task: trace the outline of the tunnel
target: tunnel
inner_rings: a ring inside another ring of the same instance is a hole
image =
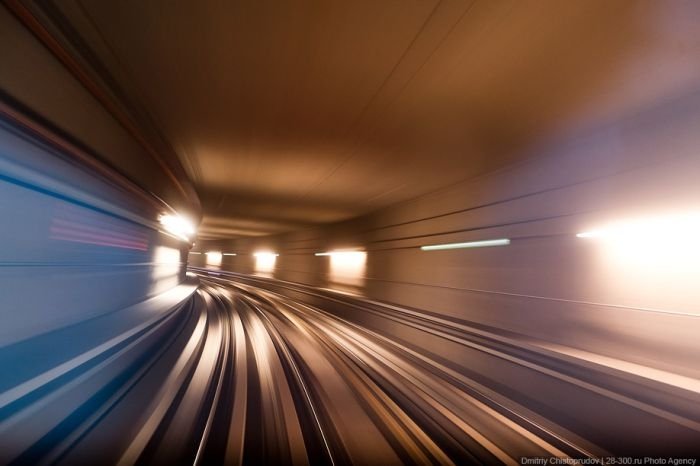
[[[691,1],[593,0],[4,0],[0,2],[0,465],[493,465],[695,465],[700,454],[700,3]]]

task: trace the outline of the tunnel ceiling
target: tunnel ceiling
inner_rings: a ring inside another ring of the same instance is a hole
[[[349,218],[444,187],[525,157],[538,142],[617,119],[697,85],[699,70],[686,61],[687,47],[698,42],[698,9],[689,4],[625,2],[377,1],[288,2],[278,1],[74,1],[36,3],[79,53],[107,71],[132,102],[144,109],[180,157],[203,200],[204,217],[200,238],[264,235]]]

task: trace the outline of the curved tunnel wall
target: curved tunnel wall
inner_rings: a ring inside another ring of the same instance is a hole
[[[72,62],[64,57],[81,55],[69,49],[53,49],[36,37],[36,33],[11,13],[7,5],[0,5],[0,55],[3,71],[0,75],[0,102],[2,106],[32,118],[38,125],[43,126],[65,139],[92,158],[96,159],[131,180],[144,190],[154,194],[181,213],[186,213],[194,219],[199,215],[197,197],[172,149],[148,141],[161,139],[150,134],[155,130],[140,120],[137,111],[114,95],[115,90],[102,80],[91,64],[76,58]]]
[[[156,220],[148,218],[138,200],[106,179],[77,166],[69,160],[23,135],[5,123],[0,128],[0,213],[4,222],[0,231],[0,242],[11,246],[0,250],[0,313],[3,324],[0,330],[0,347],[96,317],[142,301],[177,285],[184,279],[186,249],[181,242],[158,231]]]
[[[116,102],[85,63],[76,61],[71,68],[65,61],[70,52],[62,55],[2,4],[0,8],[0,54],[3,70],[0,76],[0,240],[5,245],[0,253],[0,347],[81,322],[130,306],[178,285],[185,278],[186,244],[158,231],[158,216],[174,208],[181,212],[192,212],[196,209],[184,188],[165,173],[166,167],[162,166],[135,132],[115,113],[128,114],[128,109],[108,106],[105,102]],[[84,80],[96,83],[91,89]]]
[[[412,313],[324,291],[237,276],[228,284],[203,276],[204,287],[189,300],[198,284],[185,280],[186,245],[158,231],[157,210],[109,176],[90,170],[48,140],[30,136],[3,113],[9,101],[26,110],[106,164],[116,165],[147,192],[174,205],[184,202],[141,146],[34,37],[0,7],[0,54],[11,73],[0,73],[0,238],[7,246],[0,253],[0,462],[35,463],[46,454],[62,456],[84,432],[110,441],[105,457],[148,458],[147,442],[170,458],[204,440],[214,412],[263,404],[255,397],[224,397],[219,409],[214,392],[230,392],[243,370],[271,382],[269,355],[286,346],[271,323],[266,327],[261,317],[277,318],[282,308],[318,318],[326,311],[344,325],[360,322],[368,330],[411,346],[538,410],[615,451],[631,451],[634,437],[621,446],[614,443],[639,426],[651,452],[665,444],[690,445],[698,424],[679,428],[686,418],[697,418],[697,382],[677,376],[698,377],[697,268],[660,271],[653,262],[613,263],[597,243],[576,238],[575,234],[616,219],[661,212],[670,205],[691,209],[698,194],[700,98],[692,94],[591,133],[532,150],[536,155],[524,162],[355,220],[275,237],[199,244],[198,248],[239,254],[222,258],[225,269],[363,294],[373,299],[428,311]],[[368,252],[366,267],[357,282],[332,278],[329,258],[313,254],[338,248],[362,248]],[[511,244],[503,247],[425,252],[422,245],[509,237]],[[272,290],[324,310],[309,314],[277,296],[247,289],[241,282]],[[256,270],[252,253],[262,248],[280,253],[271,272]],[[492,336],[491,349],[510,346],[495,356],[477,345],[485,334]],[[503,363],[524,347],[538,349],[516,364]],[[300,340],[310,361],[324,361],[306,339]],[[123,422],[108,420],[95,430],[93,421],[107,411]],[[545,356],[554,356],[538,372],[524,369]],[[277,403],[256,411],[278,421]],[[215,422],[242,434],[241,421],[227,425],[226,414]],[[256,364],[245,364],[246,341],[251,342]],[[290,366],[278,366],[276,380],[283,382]],[[98,450],[85,441],[81,453],[92,455]],[[204,265],[206,255],[191,255],[194,265]],[[570,374],[580,377],[577,386],[563,383]],[[448,339],[456,334],[469,337],[458,343]],[[563,371],[555,381],[551,368]],[[356,450],[371,452],[363,443]],[[235,353],[236,363],[225,362]]]
[[[631,262],[611,260],[613,253],[594,241],[577,238],[575,234],[618,220],[656,215],[696,209],[693,200],[700,194],[697,182],[700,160],[697,154],[700,95],[688,95],[593,132],[541,147],[530,160],[350,222],[273,237],[198,244],[197,251],[216,250],[238,254],[223,257],[223,269],[244,273],[255,273],[253,252],[264,248],[279,252],[273,277],[317,286],[346,289],[329,281],[327,257],[316,257],[313,253],[339,248],[361,247],[368,251],[364,284],[353,291],[384,301],[427,310],[513,333],[580,355],[615,358],[650,367],[697,377],[697,339],[700,292],[695,284],[698,270],[688,255],[685,265],[657,264],[646,258],[644,247]],[[440,251],[420,251],[422,245],[481,240],[510,237],[510,246]],[[205,254],[189,256],[192,264],[205,265]]]

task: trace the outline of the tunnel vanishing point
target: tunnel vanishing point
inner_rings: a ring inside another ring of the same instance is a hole
[[[700,454],[700,2],[679,0],[0,0],[0,465],[516,465],[695,465]]]

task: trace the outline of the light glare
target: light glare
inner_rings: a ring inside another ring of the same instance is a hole
[[[700,211],[672,213],[650,217],[623,219],[577,234],[583,244],[589,244],[592,250],[585,252],[595,257],[597,267],[594,277],[611,300],[629,305],[675,312],[698,314],[700,265]],[[630,324],[625,322],[625,328]]]
[[[316,253],[316,256],[326,256],[330,257],[330,281],[337,284],[355,286],[353,287],[362,286],[364,279],[367,253],[364,251],[328,251],[330,252]]]
[[[272,252],[266,251],[260,251],[254,253],[255,261],[255,271],[261,273],[269,274],[273,272],[275,267],[276,259],[278,254]]]
[[[153,256],[153,266],[151,270],[152,287],[150,292],[159,293],[178,285],[182,265],[181,260],[181,254],[179,249],[172,248],[164,246],[158,246],[154,249]]]
[[[165,231],[177,237],[186,241],[190,241],[190,239],[195,233],[194,225],[190,221],[179,215],[168,214],[164,214],[160,216],[159,220]]]
[[[497,246],[504,246],[510,244],[510,239],[502,238],[504,239],[499,239],[475,241],[470,242],[454,243],[421,246],[421,250],[425,251],[444,250],[468,248],[490,247]]]
[[[594,231],[590,231],[578,233],[575,235],[579,238],[597,238],[603,236],[603,232],[600,230],[592,230]]]
[[[695,212],[684,214],[668,215],[619,221],[597,229],[578,233],[577,237],[585,239],[593,239],[603,242],[608,248],[609,254],[623,261],[649,264],[653,263],[671,266],[678,266],[677,261],[684,262],[700,258],[700,213]]]
[[[700,232],[700,213],[691,213],[678,215],[670,215],[646,218],[625,220],[613,223],[605,227],[579,233],[575,236],[582,238],[627,239],[641,239],[652,242],[657,241],[686,241],[693,242],[697,239]]]
[[[205,253],[206,255],[206,261],[207,265],[218,266],[220,266],[222,261],[222,253],[218,251],[209,251]]]

